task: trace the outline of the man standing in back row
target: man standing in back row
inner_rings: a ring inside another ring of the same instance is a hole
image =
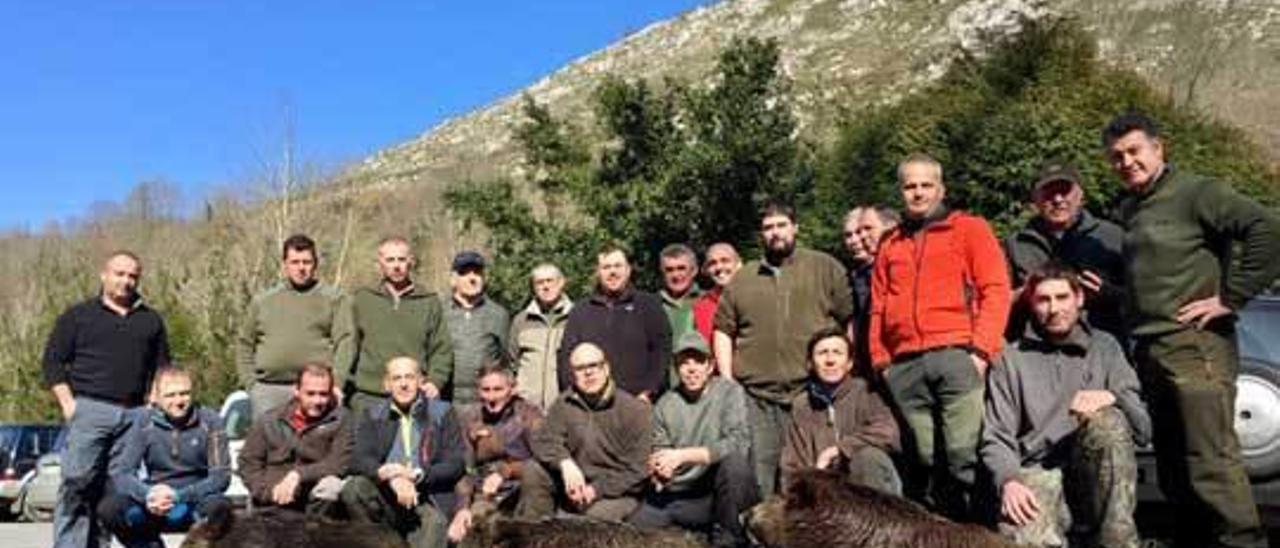
[[[1130,324],[1139,374],[1151,407],[1159,479],[1163,493],[1178,506],[1179,546],[1267,546],[1267,538],[1256,511],[1233,422],[1238,357],[1235,336],[1235,313],[1280,275],[1280,220],[1264,207],[1234,192],[1227,184],[1179,170],[1166,161],[1166,145],[1154,121],[1142,114],[1128,113],[1115,118],[1101,133],[1108,161],[1127,188],[1120,206],[1130,307]],[[1241,253],[1233,258],[1232,245],[1239,244]]]
[[[44,382],[56,398],[66,422],[66,446],[62,458],[62,479],[54,519],[54,546],[58,548],[98,547],[99,541],[98,521],[94,511],[108,477],[125,473],[124,445],[139,414],[145,413],[144,402],[156,370],[169,364],[169,348],[163,319],[143,302],[136,290],[143,270],[139,257],[128,251],[115,251],[102,263],[100,295],[71,307],[59,317],[48,340],[43,357]]]
[[[873,367],[882,371],[889,390],[909,429],[918,463],[928,484],[910,486],[936,509],[956,520],[969,517],[977,464],[976,452],[981,429],[985,375],[989,363],[1000,354],[1010,301],[1008,270],[999,242],[985,220],[963,212],[950,210],[943,202],[946,192],[940,163],[925,154],[913,154],[899,164],[898,177],[905,208],[901,224],[881,243],[873,273],[869,343]],[[935,439],[939,433],[943,445],[935,456]]]
[[[820,329],[832,327],[845,328],[852,313],[852,300],[845,270],[836,259],[822,252],[796,247],[798,229],[794,207],[772,200],[762,210],[760,225],[765,254],[763,260],[752,261],[741,269],[723,292],[715,320],[715,355],[721,376],[738,380],[747,392],[749,420],[752,427],[752,451],[756,476],[763,498],[773,493],[777,486],[777,471],[792,400],[800,393],[808,377],[807,346],[809,337]]]
[[[297,234],[286,239],[282,246],[281,267],[285,280],[255,297],[251,302],[237,339],[237,370],[242,386],[249,391],[253,418],[260,418],[272,409],[285,404],[291,399],[294,381],[304,363],[330,363],[337,347],[345,338],[336,322],[341,296],[336,288],[319,283],[316,277],[318,258],[315,242],[305,235]]]
[[[510,316],[505,307],[489,298],[485,293],[485,260],[477,251],[464,251],[457,254],[453,260],[451,277],[452,295],[442,306],[451,337],[454,358],[451,372],[432,375],[449,384],[446,392],[440,397],[454,404],[472,403],[476,398],[476,375],[485,363],[498,359],[506,355]]]

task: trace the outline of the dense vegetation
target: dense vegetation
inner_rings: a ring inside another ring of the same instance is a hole
[[[1167,100],[1129,71],[1099,62],[1092,38],[1070,21],[1029,24],[1021,34],[1002,40],[987,57],[961,60],[941,79],[894,102],[847,115],[834,142],[807,142],[797,127],[776,43],[743,38],[722,51],[710,85],[695,86],[673,79],[653,83],[616,75],[600,82],[593,99],[597,127],[576,127],[529,98],[516,135],[522,147],[525,179],[459,180],[445,196],[451,215],[489,242],[493,293],[513,309],[527,298],[527,271],[539,261],[556,261],[571,275],[575,297],[588,290],[595,249],[608,240],[629,246],[641,285],[655,288],[657,253],[666,242],[685,241],[699,248],[722,239],[755,254],[756,207],[768,195],[792,198],[800,208],[804,243],[838,253],[838,221],[850,204],[872,201],[895,204],[894,165],[904,153],[921,149],[943,160],[952,202],[989,217],[1004,231],[1024,217],[1031,177],[1042,160],[1059,157],[1079,162],[1094,209],[1102,213],[1119,188],[1102,162],[1097,133],[1110,116],[1133,107],[1153,113],[1168,130],[1173,158],[1182,168],[1217,175],[1270,204],[1280,204],[1280,178],[1242,134]],[[115,247],[131,247],[145,258],[143,294],[166,318],[177,359],[198,373],[200,401],[215,404],[234,387],[234,336],[249,298],[277,279],[277,244],[291,231],[309,232],[321,245],[321,279],[347,287],[374,281],[372,244],[388,233],[407,234],[419,248],[420,279],[438,287],[447,257],[423,256],[429,244],[453,229],[427,189],[381,193],[370,181],[345,180],[308,187],[272,177],[266,198],[221,197],[209,200],[194,219],[166,207],[164,185],[145,183],[116,209],[37,235],[14,235],[0,240],[0,383],[0,420],[54,419],[55,405],[40,384],[40,355],[55,318],[67,305],[94,293],[99,257]]]

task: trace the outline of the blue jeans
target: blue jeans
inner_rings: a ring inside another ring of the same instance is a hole
[[[196,521],[209,515],[217,505],[230,509],[230,502],[223,495],[212,495],[195,502],[186,502],[177,504],[164,516],[150,514],[145,505],[119,493],[111,493],[105,497],[99,505],[97,511],[102,524],[128,548],[137,548],[163,546],[160,533],[170,533],[183,532],[190,528]]]
[[[75,412],[67,423],[67,445],[61,455],[62,482],[54,515],[54,548],[99,548],[102,534],[96,515],[96,506],[103,495],[105,485],[111,475],[127,473],[122,459],[124,446],[132,435],[132,426],[137,415],[146,411],[143,407],[131,408],[77,396]]]

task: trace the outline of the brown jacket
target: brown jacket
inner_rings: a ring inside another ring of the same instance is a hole
[[[562,459],[572,458],[601,498],[616,498],[624,496],[639,496],[643,490],[647,476],[646,463],[651,448],[651,431],[650,406],[641,400],[619,389],[610,381],[605,393],[595,405],[591,405],[574,390],[565,391],[551,408],[542,428],[533,433],[532,448],[536,459],[550,470],[559,471]]]
[[[469,472],[459,480],[455,489],[459,509],[470,505],[484,480],[490,473],[498,473],[504,480],[498,496],[502,496],[517,488],[523,475],[524,463],[532,458],[531,439],[534,431],[541,428],[544,418],[540,408],[519,396],[514,396],[503,411],[496,416],[489,416],[484,412],[482,403],[477,402],[461,406],[458,413],[461,428],[467,451],[467,468]]]
[[[337,405],[318,421],[296,432],[288,420],[297,407],[296,402],[290,402],[265,416],[251,428],[238,458],[239,472],[255,504],[272,506],[271,491],[290,471],[297,470],[301,477],[298,502],[305,503],[305,494],[323,477],[332,475],[341,477],[347,473],[353,449],[352,427],[345,409]]]
[[[877,393],[869,389],[865,381],[859,378],[847,377],[828,398],[814,382],[809,383],[805,392],[796,397],[793,401],[780,463],[784,484],[793,473],[813,467],[819,454],[828,447],[837,446],[843,459],[852,459],[861,448],[872,446],[893,454],[900,450],[900,434],[896,421],[888,407]]]

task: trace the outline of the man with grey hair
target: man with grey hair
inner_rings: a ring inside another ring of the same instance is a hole
[[[550,263],[543,263],[533,268],[530,278],[533,297],[525,308],[519,311],[512,320],[511,330],[508,340],[508,351],[517,372],[517,389],[521,397],[547,410],[559,395],[557,375],[557,355],[573,303],[564,292],[566,279],[559,267]]]
[[[671,330],[671,340],[676,342],[683,333],[694,329],[692,311],[693,302],[702,294],[695,281],[698,271],[697,255],[689,246],[682,243],[673,243],[665,247],[660,253],[659,264],[664,287],[659,291]]]
[[[988,222],[977,216],[949,209],[944,202],[946,193],[941,164],[925,154],[912,154],[898,166],[899,186],[905,207],[903,223],[880,243],[873,269],[869,345],[873,367],[880,372],[912,435],[917,463],[928,473],[916,475],[928,484],[912,486],[916,496],[927,495],[934,507],[955,520],[969,517],[977,464],[976,452],[982,424],[985,377],[988,365],[1001,351],[1011,292],[1004,254]]]
[[[855,372],[866,376],[870,371],[870,357],[868,340],[870,313],[871,276],[877,251],[881,237],[900,223],[900,217],[896,211],[880,205],[865,205],[855,207],[846,214],[843,232],[843,241],[851,262],[848,275],[853,297],[854,313],[851,325],[851,339],[854,343]]]

